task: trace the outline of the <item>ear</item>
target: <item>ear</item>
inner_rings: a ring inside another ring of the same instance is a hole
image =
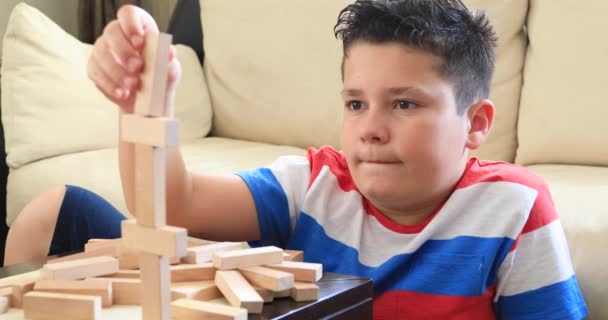
[[[495,108],[493,102],[487,99],[481,99],[467,110],[467,119],[468,123],[467,138],[465,146],[469,149],[472,150],[478,149],[486,140],[493,124]]]

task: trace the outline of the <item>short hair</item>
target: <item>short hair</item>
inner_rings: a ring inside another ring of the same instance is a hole
[[[490,24],[487,16],[483,11],[472,12],[459,0],[358,0],[341,11],[334,29],[335,37],[343,41],[342,75],[344,71],[344,61],[351,46],[356,42],[383,43],[397,43],[420,49],[435,55],[443,61],[439,69],[440,76],[452,83],[455,92],[459,115],[463,113],[478,99],[487,98],[490,90],[495,60],[494,48],[496,47],[497,37]]]

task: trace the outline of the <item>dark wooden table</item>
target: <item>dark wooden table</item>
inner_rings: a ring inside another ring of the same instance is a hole
[[[318,301],[304,302],[296,302],[289,298],[282,298],[276,299],[271,303],[264,304],[262,314],[258,315],[250,314],[248,319],[255,320],[277,319],[288,320],[303,319],[307,320],[318,319],[351,319],[355,320],[372,319],[372,306],[373,290],[371,280],[358,277],[331,273],[325,273],[321,280],[317,283],[320,289]],[[0,268],[0,278],[11,276],[39,269],[42,265],[30,264],[21,264]]]

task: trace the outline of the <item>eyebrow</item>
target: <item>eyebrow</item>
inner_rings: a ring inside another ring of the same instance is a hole
[[[416,92],[421,94],[428,95],[427,91],[423,89],[416,87],[409,86],[407,87],[392,87],[385,90],[389,93],[394,95],[398,95],[403,94],[409,92]],[[363,90],[354,88],[349,88],[342,90],[341,94],[344,96],[359,96],[363,95]]]

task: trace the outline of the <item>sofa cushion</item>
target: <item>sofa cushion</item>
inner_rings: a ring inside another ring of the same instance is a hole
[[[608,168],[579,166],[555,165],[535,165],[528,168],[545,178],[551,191],[562,224],[564,228],[577,278],[590,311],[590,319],[608,319],[608,309],[605,304],[608,299],[608,273],[606,269],[608,262],[605,245],[608,241],[608,206],[606,200],[608,196]]]
[[[531,0],[528,24],[530,44],[527,52],[518,130],[519,144],[516,161],[521,164],[538,164],[547,163],[608,165],[608,127],[605,122],[608,117],[608,105],[604,95],[608,81],[608,42],[605,37],[608,24],[604,14],[608,11],[608,0],[590,0],[583,3],[566,0]]]
[[[72,184],[86,188],[99,194],[110,202],[122,212],[127,213],[120,181],[116,148],[105,149],[68,154],[37,161],[12,170],[8,178],[7,191],[7,224],[11,224],[21,208],[37,194],[57,185]],[[305,155],[305,150],[293,147],[270,145],[222,138],[210,137],[190,141],[180,146],[183,158],[188,168],[194,172],[203,172],[215,174],[228,174],[247,169],[251,169],[270,164],[280,156],[285,155]]]
[[[11,169],[36,160],[63,154],[111,147],[117,144],[117,108],[98,91],[86,75],[86,65],[92,46],[82,43],[64,31],[37,9],[22,3],[15,7],[10,17],[4,41],[1,75],[2,111],[8,165]],[[202,69],[194,52],[188,47],[178,46],[177,55],[183,65],[184,73],[177,91],[175,110],[176,115],[181,121],[181,139],[188,140],[203,137],[209,132],[211,123],[211,107]]]
[[[483,10],[489,15],[491,23],[498,37],[498,46],[496,50],[496,67],[491,87],[490,98],[495,104],[496,108],[495,121],[489,138],[480,149],[471,153],[480,158],[513,162],[515,158],[515,152],[517,145],[516,133],[518,112],[523,74],[523,68],[526,46],[526,39],[524,28],[528,7],[528,0],[500,1],[472,0],[463,0],[470,10]]]
[[[214,108],[213,131],[214,135],[269,143],[294,145],[304,147],[328,144],[339,147],[339,133],[342,110],[340,69],[341,57],[341,42],[334,37],[333,30],[339,11],[353,0],[289,0],[228,1],[222,0],[200,0],[205,53],[205,70]]]

